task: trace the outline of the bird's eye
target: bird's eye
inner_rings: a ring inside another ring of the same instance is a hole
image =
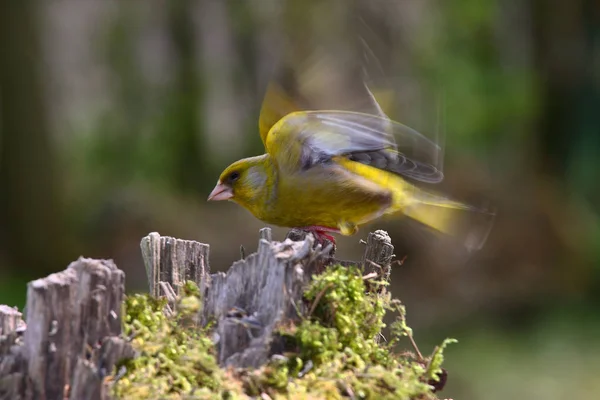
[[[229,175],[229,180],[232,182],[238,179],[239,179],[240,175],[239,172],[235,171]]]

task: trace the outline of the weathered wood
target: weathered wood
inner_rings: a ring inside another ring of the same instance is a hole
[[[262,239],[267,240],[265,241],[271,242],[272,240],[272,232],[270,228],[266,227],[265,228],[261,228],[259,231],[259,240]]]
[[[233,264],[226,273],[209,274],[209,246],[197,242],[165,237],[153,232],[142,240],[141,247],[152,293],[169,299],[168,312],[172,312],[182,284],[187,280],[193,280],[199,285],[203,299],[199,320],[203,324],[215,322],[214,336],[221,366],[258,367],[278,350],[278,338],[275,333],[277,326],[299,321],[308,311],[302,294],[311,277],[333,263],[362,264],[366,274],[388,279],[393,247],[387,233],[380,231],[369,234],[362,262],[335,260],[335,246],[325,242],[325,248],[304,231],[292,230],[283,242],[273,241],[270,228],[260,230],[258,250]],[[0,306],[0,399],[58,399],[109,400],[109,387],[103,378],[113,372],[114,366],[120,359],[134,357],[134,352],[128,342],[121,337],[121,310],[124,293],[124,273],[111,261],[80,258],[63,271],[29,283],[25,323],[15,308]]]
[[[217,346],[220,364],[226,366],[245,367],[262,365],[269,358],[273,330],[280,324],[297,320],[305,311],[302,299],[303,290],[310,277],[315,271],[320,270],[329,259],[329,255],[313,247],[313,237],[295,243],[289,239],[283,242],[269,242],[260,238],[258,251],[239,261],[235,262],[226,274],[216,274],[211,276],[211,284],[204,293],[203,314],[203,322],[217,321],[216,332],[219,339]]]
[[[110,371],[119,358],[132,355],[131,350],[124,342],[121,346],[108,345],[121,334],[121,309],[124,293],[124,273],[111,261],[80,258],[65,270],[28,284],[26,312],[26,327],[22,338],[14,338],[9,348],[4,347],[0,356],[0,399],[106,399],[106,389],[102,384],[102,372]]]
[[[365,250],[363,255],[362,262],[365,272],[368,273],[373,272],[378,274],[381,280],[388,282],[391,274],[391,265],[394,255],[394,247],[388,234],[382,230],[378,230],[368,234]]]
[[[305,240],[309,236],[313,238],[313,247],[321,246],[319,247],[323,249],[323,252],[329,256],[329,261],[325,264],[328,265],[333,262],[338,262],[340,261],[335,259],[336,245],[328,240],[326,239],[324,243],[320,243],[314,238],[313,234],[301,229],[294,228],[289,231],[286,236],[286,239],[289,239],[293,241],[301,241]]]
[[[179,293],[181,286],[187,279],[196,282],[200,288],[204,288],[207,283],[203,281],[210,275],[209,256],[209,246],[195,241],[178,239],[170,237],[163,237],[154,232],[143,238],[140,245],[150,287],[150,293],[155,296],[166,296],[161,287],[160,282],[167,282],[177,295]]]
[[[99,351],[94,352],[90,359],[78,358],[73,376],[69,399],[71,400],[84,399],[97,399],[106,400],[110,399],[108,387],[103,384],[103,378],[111,373],[114,366],[121,359],[134,357],[134,352],[131,346],[121,338],[117,337],[109,337],[103,340]]]
[[[391,265],[394,255],[393,256],[394,247],[388,234],[382,230],[378,230],[368,234],[365,250],[361,261],[366,273],[377,272],[385,281],[389,281],[391,269]],[[288,232],[286,237],[294,241],[300,241],[305,239],[310,234],[306,231],[298,229],[293,229]],[[330,249],[331,262],[343,265],[355,265],[360,264],[355,261],[338,259],[334,258],[335,252],[335,246],[330,242],[326,242],[332,245]]]
[[[324,247],[316,243],[313,236],[295,228],[289,232],[284,242],[272,241],[271,229],[264,228],[260,230],[258,250],[233,264],[227,272],[208,275],[208,268],[204,276],[195,275],[194,280],[202,287],[203,305],[201,320],[204,325],[211,321],[215,322],[215,334],[219,363],[223,366],[246,367],[256,367],[264,364],[271,355],[271,350],[274,340],[273,333],[278,325],[296,322],[307,312],[303,299],[303,291],[313,274],[321,272],[327,265],[334,263],[353,264],[365,264],[365,272],[370,273],[376,271],[381,280],[388,278],[393,249],[388,234],[380,231],[370,234],[362,262],[335,260],[335,246],[326,242]],[[208,255],[208,245],[191,242],[179,246],[182,252],[173,258],[173,250],[166,250],[164,243],[177,243],[178,239],[161,237],[154,233],[142,240],[142,250],[150,279],[155,287],[168,283],[183,284],[170,278],[183,275],[171,271],[181,271],[184,266],[176,264],[182,260],[194,259],[195,255],[183,253],[184,249],[192,253],[201,247]],[[153,248],[160,250],[148,251],[148,243],[161,243]],[[163,290],[163,295],[168,295],[168,290]],[[163,276],[168,282],[161,281]]]
[[[31,389],[26,384],[26,370],[27,366],[21,350],[23,336],[14,331],[0,337],[0,399],[4,400],[13,399],[18,400],[32,398]]]
[[[16,331],[20,326],[24,325],[24,321],[22,319],[22,314],[15,308],[4,305],[0,305],[0,336],[7,335],[12,332]]]
[[[104,400],[110,397],[102,391],[102,378],[98,373],[93,363],[85,359],[79,358],[75,367],[73,378],[73,385],[64,392],[70,392],[69,399],[99,399]]]
[[[0,305],[0,399],[20,399],[25,390],[25,375],[23,371],[26,369],[23,358],[19,351],[19,346],[22,340],[22,335],[26,325],[22,319],[22,314],[15,308],[4,305]]]

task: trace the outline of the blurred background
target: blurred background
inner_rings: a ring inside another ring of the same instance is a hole
[[[343,89],[357,82],[355,70],[365,67],[376,86],[393,91],[390,116],[428,135],[445,132],[445,179],[438,189],[459,199],[486,197],[497,209],[497,218],[484,249],[472,254],[405,221],[388,219],[363,227],[356,236],[338,239],[338,258],[359,259],[368,230],[387,229],[404,264],[393,269],[391,292],[407,305],[409,322],[424,353],[447,336],[460,340],[446,351],[449,382],[441,396],[456,399],[543,399],[592,398],[600,388],[600,172],[600,3],[593,0],[454,0],[338,0],[154,1],[30,0],[0,4],[0,303],[24,307],[26,282],[63,269],[79,256],[111,258],[127,273],[128,291],[145,291],[147,283],[139,249],[140,238],[152,231],[211,244],[211,269],[224,270],[239,257],[239,245],[254,251],[261,223],[236,204],[205,202],[222,169],[234,160],[263,152],[256,124],[267,83],[285,68],[293,70],[299,85],[327,105],[347,95]],[[287,230],[276,227],[273,237],[282,240]]]

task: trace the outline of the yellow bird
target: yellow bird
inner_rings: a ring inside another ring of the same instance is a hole
[[[278,86],[271,84],[265,96],[259,122],[259,129],[266,153],[234,162],[223,171],[207,200],[231,200],[244,207],[260,220],[276,226],[299,228],[313,232],[318,240],[326,238],[336,243],[331,233],[351,235],[357,232],[359,226],[387,214],[403,214],[439,231],[457,236],[470,248],[480,248],[491,226],[487,221],[483,229],[459,229],[475,212],[489,222],[491,214],[429,192],[419,188],[408,180],[432,183],[440,182],[444,177],[440,167],[435,164],[435,157],[441,150],[439,146],[413,129],[387,118],[368,89],[375,110],[374,114],[338,110],[298,111],[298,107],[286,97]]]

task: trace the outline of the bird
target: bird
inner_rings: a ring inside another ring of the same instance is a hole
[[[276,226],[301,229],[312,233],[319,242],[330,241],[335,245],[334,233],[346,236],[354,235],[362,225],[387,215],[406,216],[436,231],[459,237],[464,245],[472,249],[479,249],[489,233],[492,212],[462,203],[417,186],[419,182],[432,184],[442,182],[444,175],[436,159],[442,153],[440,146],[417,131],[386,116],[372,91],[365,85],[371,112],[331,109],[306,110],[287,97],[281,86],[271,82],[267,89],[259,116],[259,130],[265,153],[235,161],[224,169],[208,198],[209,201],[232,201],[243,207],[261,221]],[[474,213],[486,221],[476,229],[459,230],[459,226]]]

